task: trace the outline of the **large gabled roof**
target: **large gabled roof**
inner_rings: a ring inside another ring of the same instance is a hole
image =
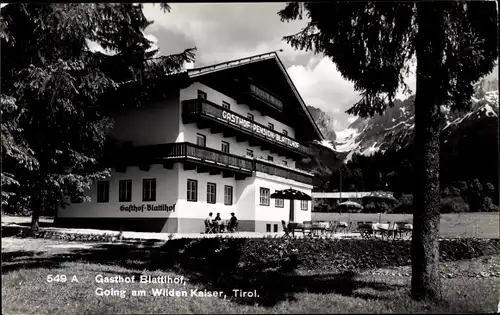
[[[270,60],[274,60],[284,76],[295,97],[308,118],[320,140],[324,140],[324,136],[313,119],[305,103],[290,77],[279,57],[275,52],[268,53],[257,55],[216,64],[199,67],[187,70],[182,72],[187,72],[188,76],[193,79],[205,75],[220,71],[260,62]]]

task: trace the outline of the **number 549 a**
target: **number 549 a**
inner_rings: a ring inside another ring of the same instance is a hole
[[[66,275],[49,275],[51,274],[47,275],[47,282],[51,283],[54,282],[59,282],[63,283],[67,282],[67,278]]]

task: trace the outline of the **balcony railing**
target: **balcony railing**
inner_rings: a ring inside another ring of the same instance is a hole
[[[289,179],[296,180],[296,181],[312,185],[313,181],[313,175],[306,175],[298,171],[294,171],[290,169],[277,166],[266,163],[262,161],[254,161],[255,165],[255,171],[262,172],[271,175],[273,175]]]
[[[209,165],[220,166],[238,173],[242,173],[251,174],[252,170],[278,176],[289,179],[308,184],[312,184],[313,175],[297,170],[272,164],[265,162],[223,152],[210,148],[199,146],[195,144],[186,142],[141,146],[124,149],[114,158],[122,163],[138,165],[150,163],[160,163],[170,159],[178,162],[190,161],[194,162],[198,161]]]
[[[289,137],[276,132],[256,122],[249,120],[243,116],[231,111],[209,101],[201,99],[194,99],[183,101],[183,116],[188,117],[196,115],[201,115],[212,119],[220,123],[233,128],[258,139],[264,140],[269,143],[302,155],[310,156],[311,152],[309,148],[301,144],[297,141]]]
[[[186,156],[192,158],[197,158],[209,162],[213,162],[227,166],[232,167],[249,170],[253,170],[252,161],[242,157],[221,152],[213,149],[202,147],[193,144],[185,143],[181,143],[186,149]]]
[[[249,94],[254,97],[266,103],[272,107],[280,111],[283,111],[283,102],[279,99],[270,93],[263,89],[253,84],[249,83],[248,87],[249,89]]]
[[[235,155],[223,152],[210,148],[199,146],[195,144],[186,142],[180,142],[178,143],[174,143],[144,146],[134,147],[134,157],[140,159],[154,160],[165,159],[193,159],[208,163],[218,164],[224,166],[234,169],[239,169],[246,170],[251,172],[253,169],[253,161],[249,159]]]

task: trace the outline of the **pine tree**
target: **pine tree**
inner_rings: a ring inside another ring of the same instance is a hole
[[[67,195],[77,199],[83,198],[83,192],[95,180],[109,175],[108,170],[99,165],[106,141],[106,130],[112,126],[112,121],[102,109],[120,105],[139,106],[151,96],[149,91],[154,90],[156,78],[182,68],[184,63],[193,60],[195,48],[188,49],[176,55],[156,57],[158,51],[152,48],[143,31],[152,23],[144,17],[142,4],[80,3],[36,3],[24,4],[12,3],[1,8],[0,32],[2,51],[1,61],[2,107],[2,185],[2,196],[10,196],[6,209],[15,212],[23,208],[32,213],[32,230],[38,230],[38,219],[41,211],[61,205]],[[89,49],[94,42],[112,53],[106,54]],[[132,99],[122,91],[135,91]],[[163,11],[169,11],[168,5],[160,4]],[[131,100],[125,103],[124,93]],[[10,114],[4,118],[4,111]]]
[[[393,106],[395,96],[401,85],[408,90],[404,82],[404,74],[408,72],[410,59],[416,58],[417,72],[415,107],[415,195],[414,230],[412,240],[412,296],[416,299],[434,299],[439,297],[440,288],[438,231],[440,218],[439,207],[439,163],[440,105],[451,106],[453,110],[469,108],[471,96],[474,92],[473,84],[492,70],[498,54],[497,45],[497,11],[495,2],[367,2],[299,3],[289,3],[278,13],[283,21],[302,19],[305,14],[309,20],[307,26],[297,34],[284,37],[287,42],[297,49],[311,50],[330,58],[344,77],[354,83],[355,89],[361,93],[361,99],[347,112],[364,117],[372,116],[377,113],[382,114],[388,106]]]

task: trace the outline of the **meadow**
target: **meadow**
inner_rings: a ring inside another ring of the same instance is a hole
[[[476,213],[463,213],[441,214],[440,235],[443,238],[499,238],[500,222],[500,213],[493,213],[480,212]],[[328,213],[312,212],[312,221],[332,221],[355,222],[365,221],[381,222],[407,222],[412,223],[414,217],[410,214],[379,214],[357,213]]]
[[[441,263],[442,285],[442,300],[435,303],[413,301],[409,296],[410,272],[409,266],[375,268],[356,273],[350,272],[319,272],[315,270],[303,270],[295,274],[255,273],[256,282],[249,288],[248,277],[240,278],[234,275],[227,281],[216,281],[221,269],[214,273],[212,264],[210,270],[193,272],[184,266],[173,268],[168,264],[170,254],[153,249],[140,249],[118,244],[98,244],[80,249],[76,243],[71,247],[65,242],[51,240],[2,238],[2,314],[146,314],[171,313],[175,314],[226,313],[258,314],[351,313],[490,313],[496,311],[500,289],[499,277],[481,276],[488,274],[500,275],[500,256],[496,255]],[[98,275],[105,277],[139,277],[143,275],[183,280],[182,284],[99,283]],[[255,290],[262,298],[237,298],[228,294],[220,297],[192,295],[193,292],[220,291],[225,287]],[[153,289],[167,289],[174,294],[186,292],[184,296],[155,296]],[[112,291],[120,294],[103,295]],[[467,274],[472,270],[478,275]],[[203,262],[199,261],[198,266],[202,267]]]
[[[179,314],[200,313],[287,313],[490,313],[496,311],[500,292],[500,247],[497,239],[490,241],[485,238],[498,239],[499,215],[488,213],[442,214],[440,231],[443,238],[461,238],[453,240],[443,240],[440,268],[443,300],[435,303],[413,301],[409,295],[411,276],[409,243],[377,240],[289,239],[283,237],[229,240],[215,239],[208,240],[190,239],[167,241],[160,245],[140,246],[123,242],[91,241],[86,242],[2,236],[2,314],[136,314],[175,313]],[[97,283],[96,275],[130,277],[143,275],[184,279],[184,284]],[[379,221],[379,214],[313,213],[313,220],[336,221]],[[411,215],[394,214],[381,215],[380,221],[412,221]],[[239,298],[231,295],[232,289],[255,291],[258,297]],[[292,272],[274,270],[276,266],[288,266],[293,255],[299,263]],[[171,293],[185,292],[185,296],[155,296],[153,289],[168,289]],[[191,295],[195,292],[213,291],[224,292],[222,297]],[[113,290],[119,295],[103,296],[103,290]],[[27,218],[10,218],[14,221],[24,222]],[[50,226],[51,220],[43,219],[45,225]],[[66,276],[66,281],[61,281],[61,275]],[[72,281],[75,274],[79,281]]]

